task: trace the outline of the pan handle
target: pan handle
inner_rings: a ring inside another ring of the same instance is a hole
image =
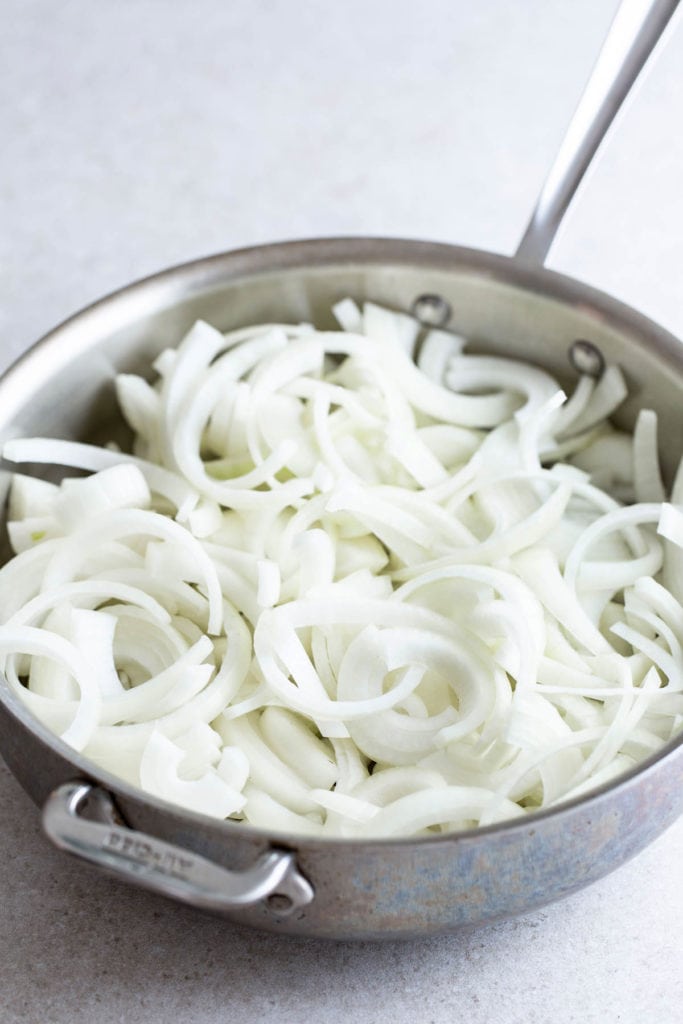
[[[528,262],[542,265],[555,238],[565,213],[593,158],[621,105],[630,91],[678,5],[678,0],[622,0],[584,92],[543,186],[525,233],[515,255]]]
[[[313,900],[313,889],[298,869],[292,851],[272,849],[259,857],[251,867],[243,871],[228,870],[193,852],[116,823],[118,816],[111,796],[106,791],[87,782],[74,781],[59,786],[48,798],[43,809],[43,827],[48,837],[58,848],[88,861],[128,882],[197,907],[218,912],[228,911],[265,901],[267,907],[279,917],[288,916]],[[104,822],[94,821],[79,814],[86,801],[94,801]]]

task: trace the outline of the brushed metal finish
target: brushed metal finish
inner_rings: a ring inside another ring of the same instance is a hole
[[[679,0],[622,0],[580,101],[543,186],[527,228],[517,250],[517,258],[542,265],[555,238],[564,216],[587,170],[627,95],[631,93],[635,83],[676,10]]]
[[[418,295],[441,295],[453,309],[451,328],[471,338],[474,349],[516,355],[548,368],[569,383],[575,375],[568,352],[576,339],[588,340],[623,368],[635,393],[623,416],[628,424],[641,404],[657,409],[667,443],[663,452],[672,469],[682,449],[683,347],[666,331],[622,304],[571,279],[503,257],[450,246],[382,239],[335,239],[288,243],[234,252],[191,263],[130,286],[72,318],[41,341],[0,380],[0,438],[39,433],[104,440],[117,429],[112,381],[117,371],[143,368],[162,346],[176,342],[199,315],[223,329],[268,317],[329,322],[329,305],[346,294],[408,310]],[[300,838],[206,818],[151,797],[95,766],[47,731],[0,679],[0,750],[11,769],[39,806],[61,785],[82,778],[111,793],[128,826],[233,871],[246,870],[275,847],[293,853],[299,870],[313,886],[316,898],[287,917],[276,916],[262,902],[225,913],[246,924],[293,934],[345,938],[392,938],[431,934],[506,917],[557,899],[600,877],[642,849],[683,812],[683,743],[678,740],[618,781],[580,799],[516,822],[442,837],[364,842]]]
[[[119,824],[111,796],[87,782],[74,781],[60,785],[45,802],[42,817],[44,831],[57,848],[94,864],[128,882],[182,902],[219,913],[265,901],[269,910],[280,917],[287,916],[311,902],[314,890],[297,870],[292,853],[274,850],[260,856],[254,865],[244,871],[230,871],[184,849]],[[105,821],[89,820],[78,813],[90,798]]]

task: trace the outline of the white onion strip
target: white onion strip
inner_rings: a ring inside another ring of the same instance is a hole
[[[87,469],[97,475],[56,485],[18,476],[10,501],[9,537],[21,553],[0,571],[0,655],[9,686],[45,724],[98,765],[182,807],[279,831],[350,838],[437,834],[519,816],[609,781],[683,728],[683,470],[667,504],[657,461],[656,416],[643,409],[632,436],[604,421],[626,395],[624,377],[610,364],[597,382],[583,376],[568,402],[548,372],[500,356],[463,354],[463,339],[444,331],[422,331],[415,318],[345,299],[334,308],[344,331],[317,331],[309,325],[258,324],[225,334],[200,322],[175,350],[165,349],[156,361],[157,382],[125,374],[118,381],[119,402],[136,435],[132,456],[69,441],[36,438],[5,443],[6,459]]]

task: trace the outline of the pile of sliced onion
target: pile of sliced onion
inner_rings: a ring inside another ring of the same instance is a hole
[[[360,309],[348,298],[334,307],[341,331],[270,323],[223,334],[200,321],[177,348],[160,353],[155,384],[126,374],[116,382],[122,412],[136,434],[133,454],[45,438],[9,440],[2,455],[15,463],[49,463],[91,471],[57,486],[19,473],[13,478],[8,531],[16,556],[0,570],[0,669],[37,718],[91,761],[156,796],[204,814],[289,833],[351,838],[428,835],[498,822],[564,801],[615,777],[666,743],[683,725],[683,509],[683,473],[667,503],[657,461],[656,415],[643,410],[631,435],[608,422],[627,392],[618,366],[608,366],[600,380],[582,377],[568,401],[550,375],[520,361],[464,353],[462,339],[370,303]]]

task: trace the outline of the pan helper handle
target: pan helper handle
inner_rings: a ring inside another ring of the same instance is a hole
[[[264,901],[268,909],[277,917],[288,916],[313,900],[313,889],[297,868],[292,851],[272,849],[261,855],[251,867],[242,871],[231,871],[188,850],[119,824],[112,798],[106,791],[87,782],[75,781],[61,785],[48,797],[43,810],[43,826],[47,835],[58,848],[88,861],[128,882],[197,907],[216,912],[225,912]],[[94,800],[105,822],[89,820],[80,814],[87,800]]]
[[[664,31],[678,5],[679,0],[622,0],[584,92],[542,189],[528,226],[516,253],[517,257],[531,263],[542,265],[555,238],[566,211],[609,128]]]

